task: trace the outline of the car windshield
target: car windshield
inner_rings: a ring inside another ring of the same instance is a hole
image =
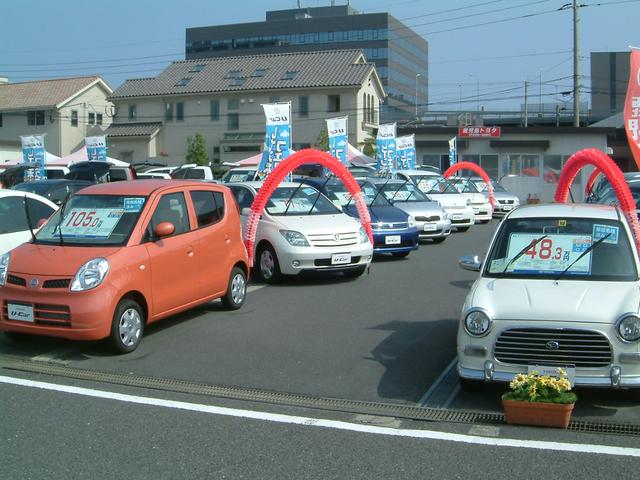
[[[428,195],[433,194],[455,194],[459,193],[453,185],[448,180],[441,176],[433,175],[411,175],[411,179],[422,192]]]
[[[429,200],[413,183],[409,182],[398,183],[397,181],[393,183],[379,184],[379,187],[388,200],[394,202],[428,202]]]
[[[617,196],[614,189],[608,189],[603,195],[598,202],[599,203],[607,205],[614,204],[619,204]],[[636,205],[636,209],[640,209],[640,182],[632,181],[628,183],[633,198]]]
[[[13,190],[34,193],[42,196],[46,196],[46,194],[52,185],[44,182],[23,182],[13,187]]]
[[[343,183],[339,182],[337,183],[327,183],[324,188],[325,195],[336,205],[341,207],[345,205],[350,203],[352,197],[346,186]]]
[[[479,193],[479,191],[474,184],[474,183],[466,179],[451,179],[451,183],[459,193]]]
[[[501,225],[485,266],[484,276],[491,277],[554,279],[570,266],[563,278],[577,280],[625,281],[637,280],[637,273],[631,245],[621,222],[616,220],[581,218],[524,218],[506,220]]]
[[[390,203],[383,193],[379,193],[378,189],[369,183],[364,183],[366,184],[361,185],[361,190],[364,195],[365,201],[368,207],[375,206],[390,206]]]
[[[323,215],[340,213],[340,211],[328,198],[323,195],[316,189],[310,186],[294,187],[296,186],[289,186],[287,187],[280,187],[275,190],[267,203],[265,209],[270,215],[277,216],[288,215],[286,216],[299,215]]]
[[[36,235],[36,242],[47,244],[67,244],[87,246],[118,246],[126,244],[147,198],[136,196],[102,195],[76,195],[71,197],[66,206],[58,210]],[[63,210],[64,216],[60,222],[60,216]]]
[[[256,173],[255,168],[250,170],[231,170],[225,173],[221,179],[222,183],[231,183],[242,182],[253,181]]]

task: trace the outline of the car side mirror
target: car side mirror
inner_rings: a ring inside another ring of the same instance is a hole
[[[479,272],[481,267],[482,263],[477,255],[466,255],[459,258],[458,264],[463,269],[476,272]]]
[[[172,235],[175,231],[175,227],[173,223],[169,222],[161,222],[156,226],[154,230],[154,234],[157,238],[161,238],[166,237]]]

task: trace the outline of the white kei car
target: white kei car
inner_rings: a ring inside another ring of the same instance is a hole
[[[466,178],[458,177],[449,178],[450,183],[466,198],[470,200],[471,206],[474,210],[475,222],[485,224],[491,221],[493,213],[493,209],[489,200],[484,194],[479,191],[473,182]]]
[[[33,193],[14,190],[0,189],[0,255],[7,252],[31,239],[30,225],[35,233],[38,229],[39,220],[47,219],[59,208],[56,204],[41,196]]]
[[[570,379],[578,386],[640,388],[640,266],[638,252],[626,219],[615,207],[578,204],[525,205],[507,214],[493,237],[485,261],[469,255],[460,259],[461,268],[481,272],[469,291],[462,309],[457,339],[458,371],[463,387],[477,387],[480,382],[511,381],[515,374],[535,371],[554,374],[559,366],[568,371]]]
[[[349,277],[357,277],[363,274],[372,260],[373,249],[365,230],[356,219],[344,213],[314,187],[305,184],[284,182],[279,185],[269,199],[259,222],[255,242],[255,258],[260,276],[266,283],[274,283],[281,279],[282,275],[297,275],[304,271],[338,271]],[[235,184],[226,184],[232,191],[241,210],[243,224],[245,223],[256,194],[262,186],[262,182],[246,182]]]

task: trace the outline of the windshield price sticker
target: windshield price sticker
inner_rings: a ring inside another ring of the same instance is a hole
[[[337,199],[337,204],[341,206],[346,204],[350,202],[351,198],[351,194],[348,192],[340,192],[334,191],[333,194]],[[335,200],[334,203],[336,203]]]
[[[592,237],[583,235],[559,234],[548,235],[534,245],[530,244],[540,238],[540,234],[514,233],[510,235],[507,258],[510,259],[517,255],[526,245],[531,245],[520,258],[511,264],[507,271],[517,273],[537,273],[542,274],[562,272],[582,254],[592,243]],[[567,274],[588,275],[591,271],[591,251],[572,266]]]
[[[395,192],[389,191],[385,191],[385,196],[386,196],[388,200],[394,201],[406,201],[410,198],[411,192],[406,191],[402,190],[402,191],[399,190]]]
[[[602,241],[603,243],[618,244],[619,231],[619,227],[606,225],[594,224],[593,233],[593,240],[596,241],[606,237],[608,233],[610,235]]]
[[[77,208],[70,211],[65,217],[61,225],[62,236],[70,238],[89,238],[108,239],[125,211],[118,209],[103,208],[89,209]]]
[[[242,174],[232,174],[229,179],[229,182],[241,182],[245,180],[246,175]]]
[[[145,202],[145,198],[133,197],[135,198],[124,198],[124,212],[131,212],[136,213],[140,212]]]

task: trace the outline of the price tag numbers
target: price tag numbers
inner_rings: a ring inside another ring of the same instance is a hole
[[[537,242],[541,235],[535,234],[513,233],[510,237],[507,258],[512,258],[529,244],[528,248],[521,257],[512,264],[509,270],[514,272],[533,273],[557,273],[561,272],[577,259],[581,254],[592,245],[592,236],[565,234],[552,234]],[[591,251],[572,266],[568,274],[589,274],[591,267]]]
[[[74,237],[93,238],[108,238],[111,234],[124,212],[120,209],[99,208],[93,209],[73,208],[65,216],[61,226],[62,234],[66,237],[70,238]]]

